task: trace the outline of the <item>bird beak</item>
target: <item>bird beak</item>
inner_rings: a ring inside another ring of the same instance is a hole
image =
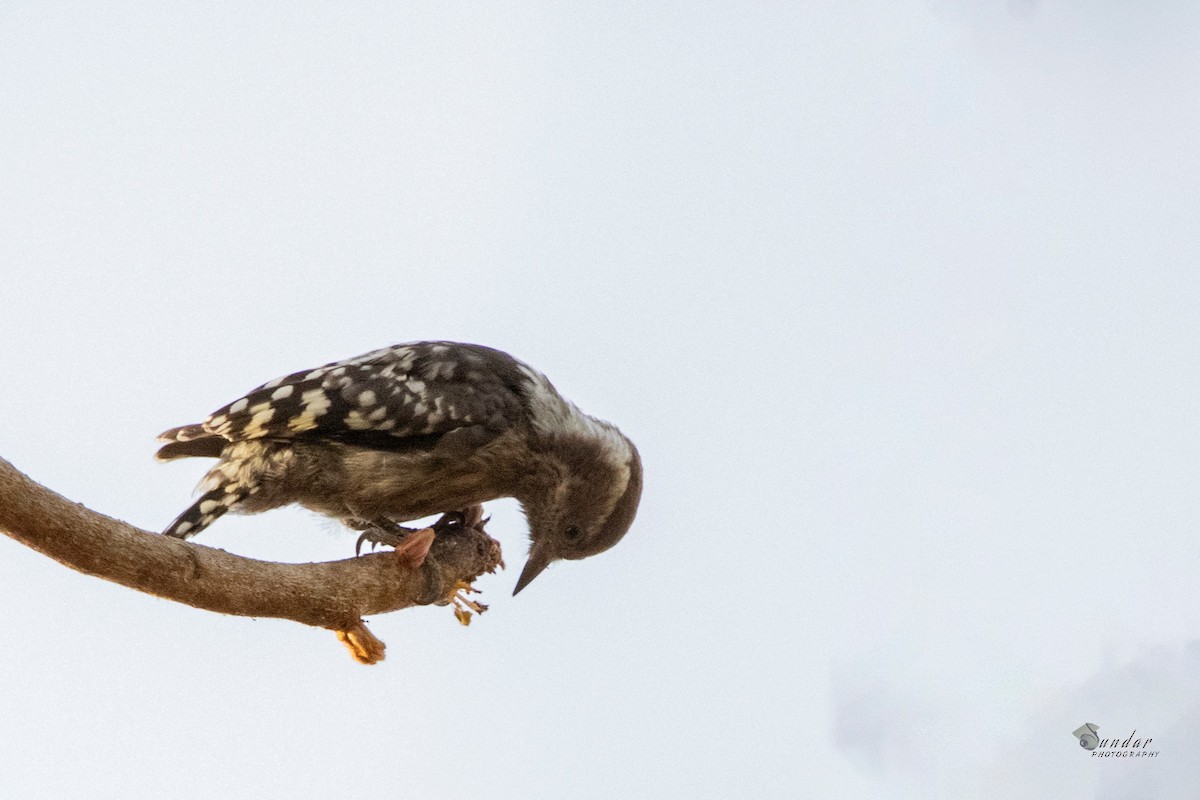
[[[526,564],[513,591],[514,596],[520,592],[542,572],[546,569],[553,559],[547,552],[535,545],[531,550]]]

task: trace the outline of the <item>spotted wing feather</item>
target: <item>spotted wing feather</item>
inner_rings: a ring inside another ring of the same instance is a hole
[[[522,377],[521,364],[506,354],[478,345],[423,342],[385,348],[361,356],[288,375],[268,382],[212,414],[202,425],[204,431],[228,441],[268,438],[328,437],[351,443],[357,440],[375,446],[383,442],[445,433],[463,427],[503,428],[510,423],[521,402],[518,387]]]

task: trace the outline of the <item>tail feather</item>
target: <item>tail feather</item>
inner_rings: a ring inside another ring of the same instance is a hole
[[[213,434],[205,429],[202,424],[190,424],[170,429],[157,436],[157,440],[161,442],[179,442],[212,436]]]
[[[201,457],[218,458],[229,442],[220,436],[210,436],[193,440],[181,441],[172,441],[162,446],[157,452],[155,458],[160,461],[168,461],[180,458],[191,457]]]
[[[163,531],[164,535],[185,539],[195,535],[207,527],[220,517],[234,508],[253,492],[253,488],[231,484],[223,484],[205,492],[186,510],[181,514]]]
[[[156,452],[156,458],[162,462],[187,457],[207,457],[216,458],[220,456],[224,448],[229,442],[225,439],[206,430],[202,425],[195,424],[173,428],[159,435],[158,441],[166,443]]]

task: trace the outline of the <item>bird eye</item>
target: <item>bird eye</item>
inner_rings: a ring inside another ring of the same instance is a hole
[[[575,540],[579,538],[581,534],[581,531],[579,527],[574,525],[569,525],[564,531],[564,536],[569,540]]]

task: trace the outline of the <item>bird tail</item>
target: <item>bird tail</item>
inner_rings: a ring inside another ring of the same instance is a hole
[[[181,514],[163,531],[164,535],[185,539],[194,536],[249,497],[258,488],[237,484],[223,483],[206,491],[186,510]]]
[[[221,436],[213,434],[200,425],[195,424],[182,426],[168,430],[158,436],[158,441],[166,443],[156,452],[156,458],[162,462],[186,457],[219,457],[228,441]]]

